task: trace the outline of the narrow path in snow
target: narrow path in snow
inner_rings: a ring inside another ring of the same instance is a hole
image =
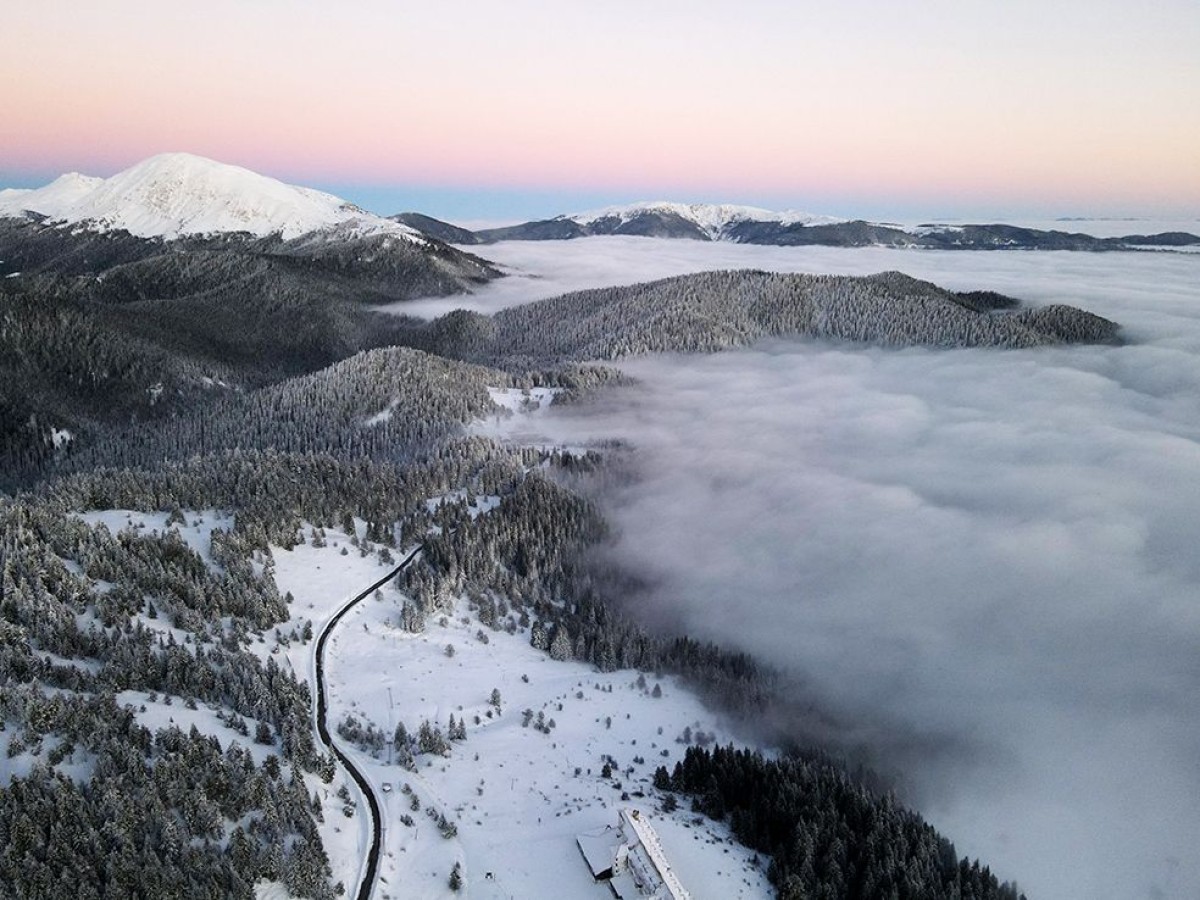
[[[314,711],[319,738],[341,763],[359,787],[369,806],[372,820],[371,842],[366,855],[365,866],[356,896],[358,900],[370,900],[378,870],[382,841],[382,819],[379,801],[365,776],[333,742],[326,719],[328,711],[325,684],[324,661],[326,643],[333,630],[343,616],[369,595],[393,579],[413,562],[424,548],[419,545],[394,569],[350,600],[328,621],[320,633],[315,648],[316,707]]]

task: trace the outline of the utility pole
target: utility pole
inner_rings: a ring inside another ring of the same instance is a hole
[[[389,744],[389,755],[388,764],[391,765],[393,760],[395,730],[394,713],[394,705],[391,687],[387,687],[389,699],[389,726],[393,739]]]

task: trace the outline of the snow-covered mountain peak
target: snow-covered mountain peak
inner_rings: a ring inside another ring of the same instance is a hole
[[[44,210],[52,208],[65,208],[77,202],[101,183],[104,180],[72,172],[61,175],[51,183],[37,190],[25,189],[12,189],[0,190],[0,215],[19,214],[27,210],[47,215],[52,215]]]
[[[164,153],[147,159],[107,179],[66,174],[45,187],[29,191],[0,192],[0,215],[19,215],[28,210],[67,224],[83,224],[97,230],[123,229],[137,236],[172,238],[188,235],[241,232],[259,236],[279,234],[286,239],[354,222],[356,233],[384,232],[420,241],[413,229],[368,213],[334,195],[285,183],[238,166],[228,165],[188,153]]]
[[[583,225],[589,225],[604,219],[617,218],[624,222],[646,215],[673,215],[692,223],[704,231],[713,239],[719,239],[731,225],[743,221],[777,222],[784,225],[831,224],[847,220],[797,211],[778,212],[750,206],[730,204],[690,204],[667,201],[643,201],[631,204],[612,206],[564,217]]]

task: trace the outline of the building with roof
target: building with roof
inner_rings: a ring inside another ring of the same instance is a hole
[[[577,844],[594,879],[607,883],[616,900],[690,900],[690,895],[672,868],[654,829],[637,808],[625,808],[619,811],[618,823],[577,835]]]

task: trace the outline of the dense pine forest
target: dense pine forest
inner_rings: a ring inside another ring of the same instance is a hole
[[[694,810],[717,819],[727,819],[739,841],[771,856],[770,876],[782,900],[809,898],[974,898],[980,900],[1015,900],[1021,895],[1014,884],[999,884],[986,865],[958,857],[953,845],[917,816],[897,805],[891,797],[871,794],[826,759],[797,754],[770,761],[757,752],[727,747],[689,747],[684,760],[670,774],[661,766],[654,780],[658,788],[691,797]]]

